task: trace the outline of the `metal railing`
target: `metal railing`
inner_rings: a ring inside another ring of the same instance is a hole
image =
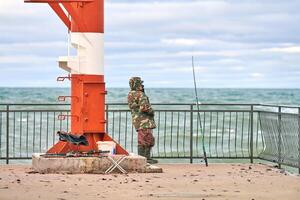
[[[262,159],[290,166],[300,168],[300,107],[290,106],[281,106],[254,104],[201,104],[201,110],[196,110],[196,106],[192,104],[153,104],[155,111],[155,119],[157,127],[154,131],[156,143],[152,153],[154,158],[189,159],[191,163],[196,159],[203,157],[202,144],[202,133],[204,133],[204,143],[209,158],[226,159],[249,159],[251,163],[255,159]],[[44,152],[59,140],[56,134],[57,130],[70,131],[70,126],[69,118],[63,121],[58,119],[58,115],[69,115],[69,104],[0,104],[0,158],[8,163],[12,159],[30,159],[33,152]],[[137,135],[131,123],[131,114],[126,104],[122,103],[106,104],[107,132],[126,149],[131,152],[137,152]],[[200,120],[196,115],[200,111]]]

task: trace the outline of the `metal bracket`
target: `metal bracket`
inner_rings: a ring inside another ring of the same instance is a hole
[[[58,120],[64,120],[68,117],[72,117],[70,118],[74,117],[78,119],[76,120],[79,120],[79,116],[75,115],[68,115],[60,114],[62,115],[58,115]]]
[[[57,80],[58,82],[62,82],[66,79],[71,80],[72,78],[72,77],[69,73],[68,76],[62,77],[57,77]]]
[[[76,96],[59,96],[58,99],[58,101],[66,101],[66,98],[75,98],[78,102],[79,98]]]

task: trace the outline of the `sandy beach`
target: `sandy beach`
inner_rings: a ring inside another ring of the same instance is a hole
[[[298,200],[300,196],[300,177],[296,175],[290,175],[275,168],[259,164],[211,164],[208,168],[201,165],[175,164],[161,164],[160,166],[164,169],[164,173],[158,174],[112,174],[108,175],[96,174],[35,174],[29,166],[13,165],[8,166],[4,165],[0,165],[0,200],[29,200],[42,199],[57,200],[80,199],[108,199],[117,200],[122,199],[126,200],[135,199],[141,200],[150,199],[178,199],[182,200],[187,199],[219,199],[260,200],[274,200],[279,199]]]

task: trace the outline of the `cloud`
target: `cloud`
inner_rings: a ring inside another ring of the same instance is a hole
[[[251,78],[256,79],[261,79],[265,77],[265,75],[261,73],[252,73],[250,74]]]
[[[174,39],[163,39],[161,40],[162,44],[172,45],[185,46],[193,46],[206,45],[213,41],[212,40],[202,39],[191,39],[181,38],[178,38]]]
[[[240,55],[240,52],[238,51],[183,51],[185,52],[180,52],[176,53],[176,56],[185,56],[183,57],[188,56],[214,56],[218,57],[216,56],[225,57],[236,57]]]
[[[0,62],[2,65],[5,64],[44,64],[50,62],[51,62],[56,58],[50,57],[41,57],[33,55],[28,55],[24,56],[0,56]]]
[[[189,66],[181,67],[176,66],[178,67],[173,66],[175,67],[169,67],[159,68],[158,74],[159,73],[165,72],[170,74],[171,74],[171,75],[175,73],[175,74],[177,73],[181,73],[181,74],[183,73],[192,74],[192,65]],[[194,68],[196,73],[207,73],[209,70],[209,68],[204,66],[195,66],[195,68]]]
[[[229,69],[236,71],[241,71],[245,70],[245,67],[237,66],[236,67],[232,67]]]
[[[295,54],[300,54],[300,46],[292,46],[288,47],[276,47],[267,49],[263,49],[263,51],[270,52],[286,53]]]

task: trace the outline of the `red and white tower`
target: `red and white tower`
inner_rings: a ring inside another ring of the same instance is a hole
[[[89,146],[80,146],[80,151],[88,151],[97,149],[96,141],[112,141],[111,137],[106,133],[105,104],[105,96],[106,94],[104,78],[104,0],[25,0],[25,2],[32,3],[48,3],[66,26],[70,32],[71,44],[77,51],[77,56],[69,56],[59,57],[59,66],[63,69],[70,73],[70,76],[58,79],[59,80],[69,79],[71,82],[71,114],[71,129],[72,134],[85,135],[89,143]],[[66,153],[72,150],[78,150],[77,146],[68,144],[60,141],[47,151],[50,153]],[[117,144],[116,154],[129,154],[121,146]]]

